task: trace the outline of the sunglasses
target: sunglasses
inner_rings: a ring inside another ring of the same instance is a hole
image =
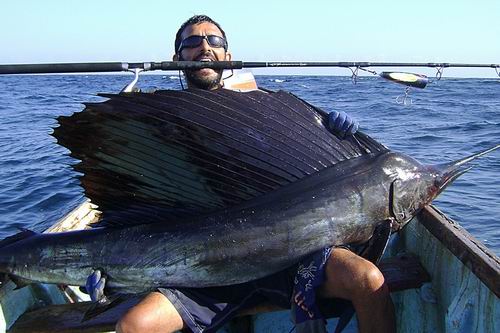
[[[185,48],[194,48],[199,46],[203,41],[203,40],[207,40],[208,44],[213,47],[218,48],[223,47],[227,52],[227,41],[222,37],[215,35],[202,36],[198,35],[193,35],[188,37],[181,41],[180,45],[177,52],[179,52]]]

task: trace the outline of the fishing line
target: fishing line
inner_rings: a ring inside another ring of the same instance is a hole
[[[378,75],[376,71],[367,69],[360,66],[356,66],[354,70],[350,67],[348,67],[349,71],[350,69],[352,73],[351,79],[353,83],[353,84],[357,84],[357,78],[359,77],[358,72],[360,69],[367,72],[371,73],[375,75]]]
[[[435,67],[436,71],[435,78],[435,80],[429,80],[429,84],[432,84],[441,80],[444,70],[445,67],[442,65],[438,67]]]
[[[404,91],[404,95],[400,95],[396,97],[396,102],[397,104],[408,105],[412,105],[413,101],[410,96],[410,90],[411,90],[410,86],[407,86]],[[370,73],[374,75],[379,75],[380,77],[380,74],[373,70],[368,69],[360,66],[356,66],[355,70],[350,67],[347,67],[351,70],[352,74],[351,79],[353,84],[356,84],[358,80],[357,79],[359,76],[358,72],[360,69],[363,71]],[[439,78],[436,80],[440,80],[443,73],[442,68],[443,70],[443,67],[439,67],[441,68],[438,68],[438,73],[440,73]],[[405,84],[409,84],[402,81],[397,81],[398,83]],[[438,75],[437,73],[436,76]]]
[[[231,67],[231,74],[227,77],[223,79],[228,79],[232,77],[234,75],[234,71]]]
[[[231,67],[230,71],[231,69],[231,74],[227,77],[222,79],[222,83],[221,87],[224,88],[224,84],[225,84],[224,80],[231,78],[234,74],[234,71]]]
[[[179,80],[181,87],[182,90],[184,90],[184,88],[181,76],[181,70],[179,70],[178,73]]]
[[[351,80],[354,83],[352,84],[357,84],[357,80],[359,67],[355,67],[357,68],[354,70],[353,69],[349,67],[349,69],[350,69],[352,73]]]
[[[367,69],[362,67],[360,67],[358,68],[364,71],[368,72],[375,75],[379,75],[378,74],[376,71]]]
[[[437,72],[436,73],[436,79],[437,81],[441,80],[444,70],[444,67],[442,66],[438,67],[436,67]]]

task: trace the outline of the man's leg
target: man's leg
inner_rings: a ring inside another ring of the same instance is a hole
[[[116,333],[136,333],[140,332],[157,333],[163,333],[174,332],[183,329],[183,323],[182,319],[177,311],[170,301],[160,292],[152,292],[145,297],[140,303],[128,310],[128,311],[118,322],[116,326]]]
[[[382,274],[376,266],[370,262],[346,249],[338,248],[334,248],[327,263],[326,270],[326,279],[319,290],[320,296],[327,298],[336,297],[350,300],[353,304],[357,315],[360,332],[364,333],[369,332],[395,332],[395,317],[393,305],[387,285],[384,282],[384,278]]]

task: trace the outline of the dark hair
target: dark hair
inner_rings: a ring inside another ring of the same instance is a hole
[[[190,18],[182,24],[176,34],[175,42],[174,47],[175,53],[177,53],[181,43],[181,36],[183,32],[187,26],[193,25],[201,23],[206,22],[213,24],[222,32],[223,37],[227,40],[226,35],[224,31],[219,24],[206,15],[195,15]]]

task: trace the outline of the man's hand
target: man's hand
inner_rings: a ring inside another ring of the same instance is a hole
[[[92,301],[102,303],[108,301],[104,294],[104,290],[106,281],[106,277],[102,274],[100,270],[96,269],[93,273],[88,276],[85,287]]]
[[[353,119],[344,112],[332,111],[328,116],[328,123],[330,130],[339,134],[344,138],[352,135],[358,131],[359,123]]]

